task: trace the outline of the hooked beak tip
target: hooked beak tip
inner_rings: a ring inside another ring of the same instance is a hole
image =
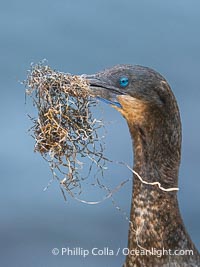
[[[115,87],[111,86],[97,77],[95,74],[91,75],[82,74],[84,75],[80,75],[89,82],[90,89],[92,93],[92,96],[101,101],[107,104],[109,104],[113,106],[113,107],[122,108],[122,107],[117,98],[117,97],[120,93]]]

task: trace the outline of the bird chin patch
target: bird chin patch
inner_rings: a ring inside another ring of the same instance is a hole
[[[113,107],[117,110],[125,117],[127,121],[140,124],[144,121],[146,112],[147,112],[147,103],[141,100],[128,95],[121,95],[117,96],[117,100],[118,100],[122,107],[117,107],[113,105]]]

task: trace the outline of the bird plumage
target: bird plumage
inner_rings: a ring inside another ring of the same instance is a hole
[[[119,65],[93,75],[85,76],[89,81],[91,90],[96,97],[104,99],[119,111],[127,121],[133,142],[134,152],[134,170],[146,181],[150,183],[155,182],[159,182],[163,188],[176,188],[178,184],[178,175],[181,156],[181,123],[178,106],[175,98],[166,80],[157,72],[147,67],[127,65]],[[195,267],[200,266],[200,257],[198,252],[191,240],[184,226],[179,210],[177,198],[177,191],[165,192],[156,185],[144,184],[135,176],[134,179],[130,218],[131,223],[130,226],[128,240],[128,247],[130,251],[140,250],[144,253],[153,249],[159,251],[164,251],[161,256],[155,255],[135,255],[135,253],[129,254],[126,258],[124,267]],[[182,251],[192,251],[193,255],[172,255],[175,253],[185,253]],[[169,254],[169,249],[172,254],[167,256],[167,250]]]

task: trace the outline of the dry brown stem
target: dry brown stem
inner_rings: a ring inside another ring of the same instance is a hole
[[[35,140],[35,151],[39,152],[49,163],[54,177],[60,181],[60,185],[68,191],[78,187],[81,189],[80,182],[86,177],[81,177],[80,170],[84,166],[83,159],[87,158],[91,160],[91,164],[95,164],[103,170],[106,158],[103,155],[104,148],[100,137],[97,130],[103,126],[103,122],[92,117],[91,108],[97,103],[91,98],[88,83],[83,77],[66,74],[53,70],[48,66],[42,64],[32,65],[31,69],[28,73],[27,80],[25,81],[26,89],[26,94],[32,98],[33,102],[37,109],[38,117],[32,119],[33,125],[31,129],[32,134]],[[90,165],[89,172],[92,170]]]

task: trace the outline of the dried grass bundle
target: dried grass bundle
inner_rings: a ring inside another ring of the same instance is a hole
[[[60,182],[61,186],[70,192],[74,188],[78,187],[81,191],[81,181],[87,177],[80,176],[80,170],[83,166],[83,159],[88,157],[91,161],[91,166],[88,167],[89,174],[94,163],[103,171],[106,159],[103,155],[103,144],[97,130],[103,126],[103,122],[92,117],[91,108],[97,104],[90,96],[91,94],[88,83],[83,77],[66,74],[53,70],[48,66],[42,64],[32,65],[25,82],[26,88],[26,94],[32,98],[33,102],[37,109],[38,118],[31,118],[34,124],[31,128],[32,135],[35,140],[35,151],[37,151],[49,162],[53,174]]]

